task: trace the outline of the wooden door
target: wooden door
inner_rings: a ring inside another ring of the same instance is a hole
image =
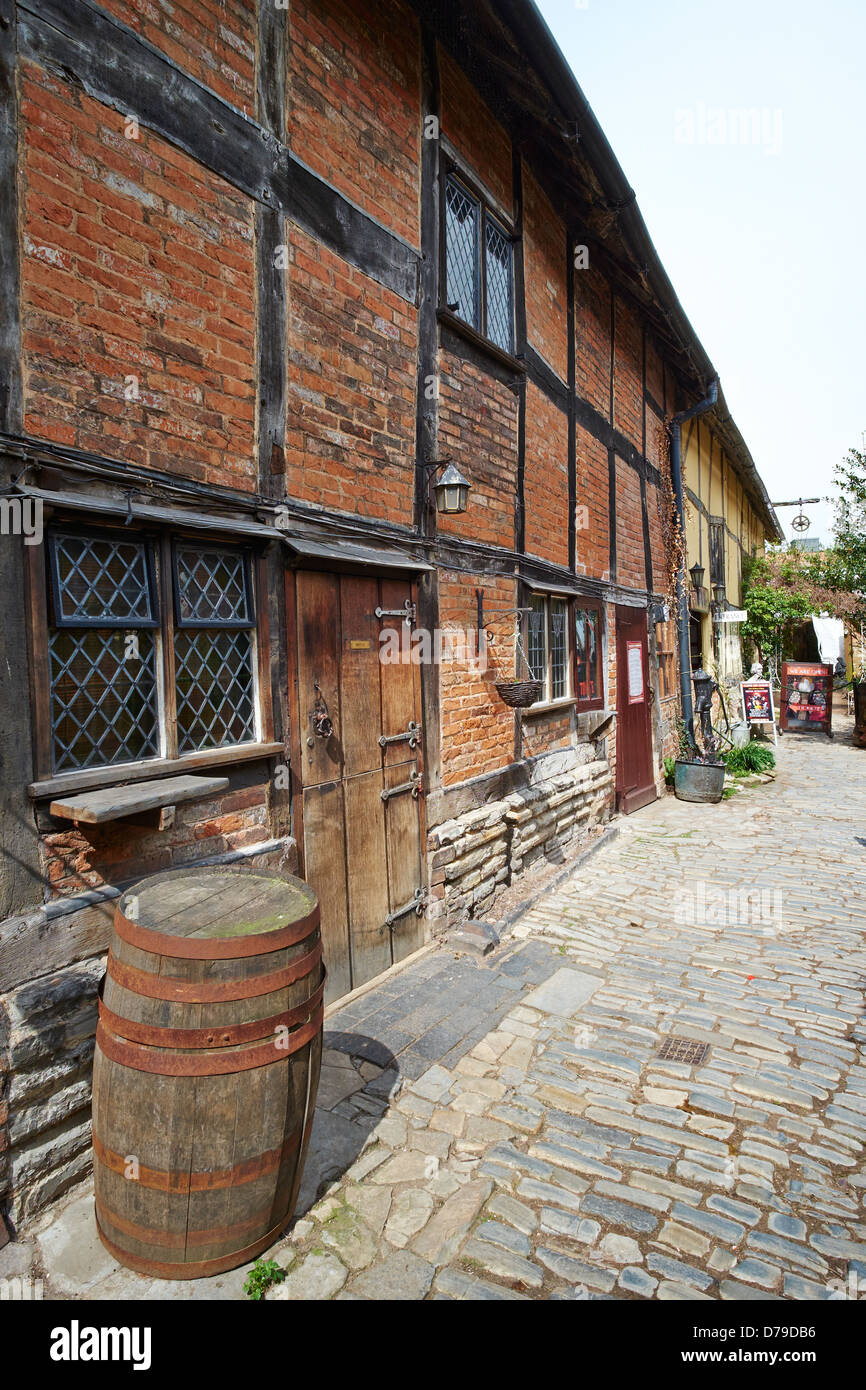
[[[408,659],[412,629],[406,613],[414,615],[415,589],[408,580],[302,572],[297,575],[298,703],[300,726],[304,875],[319,895],[328,979],[327,1000],[340,998],[418,948],[425,939],[420,687],[419,667],[410,660],[381,661],[380,636],[386,627],[399,633]]]
[[[653,772],[650,709],[651,694],[648,679],[647,610],[617,606],[616,613],[617,670],[617,764],[616,775],[617,809],[626,814],[656,799],[657,794]]]

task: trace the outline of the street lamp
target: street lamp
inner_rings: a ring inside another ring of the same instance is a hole
[[[700,591],[703,586],[703,582],[705,574],[705,568],[697,562],[690,568],[689,573],[692,586],[696,592]]]

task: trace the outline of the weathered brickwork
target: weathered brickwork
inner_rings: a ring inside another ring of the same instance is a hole
[[[563,566],[568,566],[568,422],[566,414],[530,382],[527,387],[526,449],[525,470],[526,526],[525,543],[527,552]]]
[[[469,79],[447,52],[439,46],[442,130],[444,134],[504,211],[510,216],[513,206],[512,162],[511,143],[507,133],[493,115]]]
[[[575,727],[572,706],[556,707],[545,714],[522,713],[522,751],[524,756],[531,757],[571,746],[574,737]]]
[[[496,644],[487,651],[486,670],[475,669],[464,663],[443,664],[440,670],[442,765],[443,784],[449,786],[498,769],[512,761],[514,752],[514,712],[500,701],[493,686],[496,679],[513,679],[512,643],[509,639],[514,629],[512,617],[496,624],[493,629]],[[475,641],[477,624],[476,588],[484,589],[485,612],[514,608],[516,604],[515,584],[510,580],[440,571],[439,623],[443,630],[456,629]]]
[[[288,95],[288,137],[293,153],[366,211],[417,247],[420,238],[418,184],[421,138],[419,19],[405,5],[387,0],[292,0],[290,63]]]
[[[576,498],[578,513],[576,537],[576,564],[579,574],[606,579],[610,578],[610,509],[607,448],[587,431],[578,425],[576,432],[577,483]]]
[[[516,391],[476,366],[442,349],[440,353],[439,443],[441,455],[452,453],[458,460],[471,460],[472,484],[470,519],[472,539],[512,549],[514,541],[514,505],[518,460],[518,399]],[[467,517],[446,515],[439,518],[440,531],[465,535]]]
[[[617,537],[617,582],[632,588],[641,589],[646,587],[646,578],[640,483],[638,475],[618,458],[616,467]]]
[[[417,341],[416,315],[413,307],[350,265],[295,227],[290,244],[289,374],[286,487],[291,497],[344,512],[411,523],[415,456],[408,442],[414,433]]]
[[[121,820],[91,827],[45,818],[41,842],[44,874],[53,896],[67,896],[136,878],[265,841],[270,838],[268,800],[269,782],[261,782],[207,802],[196,801],[177,805],[173,827],[163,830],[156,828],[158,813],[149,813],[154,827],[130,827]]]
[[[248,199],[176,149],[142,129],[138,141],[124,138],[124,119],[34,64],[22,65],[22,336],[24,356],[25,428],[34,436],[213,483],[254,489],[255,334],[253,213]]]
[[[182,5],[165,0],[100,0],[102,8],[146,39],[175,63],[246,114],[253,116],[255,111],[256,0],[183,0]]]
[[[613,424],[638,450],[642,448],[643,395],[642,374],[642,337],[639,319],[634,311],[621,299],[616,299],[615,306],[614,401]]]
[[[611,379],[611,346],[610,335],[611,291],[603,276],[590,264],[589,268],[575,270],[575,386],[578,394],[608,419],[610,407]]]
[[[554,211],[552,205],[530,170],[524,166],[524,219],[523,228],[527,333],[528,340],[563,381],[568,377],[567,243],[564,224]]]

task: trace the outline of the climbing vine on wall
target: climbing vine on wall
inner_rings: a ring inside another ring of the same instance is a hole
[[[672,614],[677,612],[678,604],[677,585],[678,577],[685,564],[685,537],[678,513],[671,473],[669,424],[658,424],[656,439],[661,480],[661,486],[658,492],[658,511],[661,527],[664,561],[665,600]]]

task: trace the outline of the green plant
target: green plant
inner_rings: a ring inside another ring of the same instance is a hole
[[[674,784],[675,770],[675,759],[666,755],[664,758],[664,765],[665,781],[666,785],[671,786]]]
[[[255,1262],[244,1284],[244,1291],[251,1300],[257,1301],[261,1300],[268,1289],[273,1285],[281,1283],[286,1277],[286,1270],[273,1259],[265,1260],[258,1258]]]
[[[732,776],[739,777],[757,773],[763,773],[775,767],[775,756],[771,749],[760,744],[752,742],[741,748],[734,748],[723,755],[727,770]]]
[[[676,726],[678,745],[677,758],[685,760],[689,760],[693,757],[694,752],[689,743],[686,726],[682,717],[678,716],[676,720]]]

